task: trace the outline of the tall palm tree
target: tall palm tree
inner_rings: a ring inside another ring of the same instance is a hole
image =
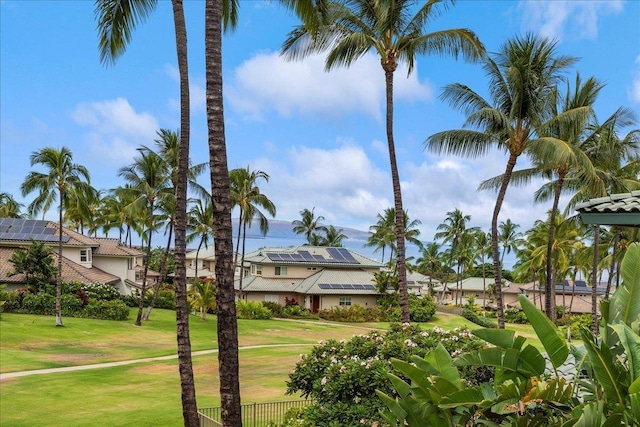
[[[486,256],[491,257],[491,235],[481,230],[477,230],[475,234],[475,258],[480,260],[482,266],[483,288],[483,294],[482,298],[483,304],[482,306],[484,310],[486,307]],[[514,247],[515,250],[518,247]]]
[[[312,210],[304,209],[298,213],[302,216],[300,220],[295,220],[292,222],[293,230],[296,234],[304,234],[309,244],[313,244],[313,240],[312,236],[318,232],[327,233],[327,228],[321,223],[324,219],[323,215],[316,217],[314,213],[315,207]],[[316,236],[316,240],[319,241],[319,236]]]
[[[573,57],[557,55],[554,42],[529,35],[508,40],[492,58],[486,58],[483,67],[489,79],[490,102],[462,83],[449,84],[444,90],[442,98],[450,103],[452,107],[463,111],[467,118],[463,129],[438,132],[427,139],[427,148],[434,153],[446,153],[475,157],[485,154],[495,147],[508,152],[508,159],[500,185],[493,213],[491,230],[498,323],[499,328],[504,328],[504,312],[501,283],[502,279],[499,252],[498,223],[500,210],[518,158],[525,153],[543,152],[550,141],[538,137],[536,133],[552,115],[552,105],[550,101],[558,83],[563,77],[563,71],[577,60]]]
[[[16,201],[12,195],[3,191],[0,195],[0,217],[5,218],[24,218],[27,216],[21,212],[24,207],[24,205]]]
[[[500,264],[504,269],[504,256],[512,251],[516,251],[521,239],[522,234],[516,231],[520,226],[520,225],[512,222],[510,218],[505,221],[501,221],[499,227],[499,241],[502,247],[502,251],[500,259]]]
[[[417,259],[418,271],[429,276],[429,288],[430,296],[433,295],[433,279],[436,274],[442,273],[442,262],[443,264],[441,249],[441,245],[435,242],[431,242],[420,249],[421,257]]]
[[[180,161],[176,191],[175,278],[176,302],[177,341],[182,397],[183,418],[185,426],[192,427],[199,426],[191,356],[191,347],[189,333],[189,311],[186,292],[186,268],[185,263],[186,239],[187,172],[189,152],[190,122],[190,103],[187,54],[187,36],[183,5],[183,0],[172,0],[177,57],[180,80],[180,124],[181,134]],[[96,0],[96,14],[100,39],[99,46],[101,59],[105,62],[113,62],[123,53],[130,40],[132,32],[138,22],[144,21],[157,4],[157,0]]]
[[[54,201],[59,200],[58,212],[59,216],[58,227],[58,260],[56,284],[56,326],[63,326],[61,310],[61,286],[62,264],[62,237],[63,213],[70,194],[74,191],[81,191],[90,187],[90,174],[84,166],[73,163],[73,154],[66,146],[59,149],[51,147],[46,147],[38,151],[33,152],[30,157],[31,166],[41,165],[45,168],[46,172],[33,171],[28,174],[21,187],[23,197],[35,191],[39,193],[27,208],[33,217],[40,212],[44,213],[48,211]]]
[[[186,237],[187,244],[199,240],[195,261],[195,281],[198,281],[198,263],[199,253],[202,247],[208,248],[213,236],[213,210],[210,197],[203,202],[201,199],[195,199],[191,208],[187,214],[187,227],[189,231]]]
[[[222,35],[223,25],[231,29],[237,22],[237,14],[228,12],[238,6],[236,1],[206,0],[205,7],[205,39],[207,119],[214,228],[217,292],[217,329],[219,350],[218,354],[220,383],[220,396],[223,426],[242,426],[240,398],[237,321],[235,302],[233,252],[231,211],[231,202],[228,165],[226,151],[223,102],[222,63]],[[223,15],[225,7],[227,12]]]
[[[291,58],[298,59],[315,52],[328,51],[325,67],[328,71],[337,66],[349,66],[368,52],[373,51],[379,56],[385,79],[386,107],[386,131],[396,213],[397,270],[399,279],[401,318],[402,322],[410,322],[406,277],[404,224],[402,196],[396,157],[393,127],[393,78],[399,62],[407,62],[409,74],[413,71],[416,56],[420,54],[447,54],[456,57],[461,53],[466,59],[477,60],[484,54],[484,48],[474,33],[466,29],[450,29],[428,33],[424,30],[437,16],[454,4],[453,0],[429,0],[421,4],[413,0],[332,0],[322,3],[322,15],[328,17],[329,22],[319,27],[305,23],[294,29],[284,43],[282,51]]]
[[[374,253],[381,249],[382,253],[381,263],[384,263],[385,253],[386,246],[391,248],[396,238],[395,233],[395,218],[391,218],[390,213],[390,209],[386,209],[383,215],[379,213],[377,215],[377,223],[369,227],[370,235],[365,246],[375,247]]]
[[[263,236],[266,236],[269,226],[268,220],[265,214],[260,208],[264,209],[273,218],[276,214],[276,208],[272,201],[264,194],[261,191],[257,184],[259,180],[269,181],[269,176],[266,172],[259,170],[251,171],[248,166],[245,168],[240,168],[230,171],[230,186],[232,207],[236,205],[239,209],[239,224],[234,265],[237,266],[237,257],[240,250],[240,237],[242,234],[242,243],[241,260],[240,264],[241,272],[239,280],[239,292],[242,297],[243,271],[246,236],[246,229],[252,225],[254,219],[258,219],[260,226],[260,230]]]
[[[157,205],[162,198],[173,197],[173,194],[166,164],[160,156],[153,152],[140,150],[139,155],[130,166],[122,167],[117,174],[130,184],[129,190],[134,198],[132,205],[140,209],[145,214],[143,237],[146,241],[146,254],[143,273],[140,304],[135,326],[141,326],[144,301],[147,288],[147,278],[152,242],[153,231],[158,227],[157,214]]]

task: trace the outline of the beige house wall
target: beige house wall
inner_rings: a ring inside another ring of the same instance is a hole
[[[358,305],[366,308],[370,308],[376,305],[377,297],[374,295],[322,295],[320,301],[320,310],[327,309],[338,306],[340,306],[340,297],[351,297],[351,306]]]
[[[262,264],[262,272],[261,276],[267,278],[281,278],[285,277],[295,279],[303,279],[308,277],[322,270],[322,267],[316,267],[312,266],[308,267],[304,266],[280,265]],[[287,275],[276,275],[275,273],[276,267],[285,268],[287,269]]]

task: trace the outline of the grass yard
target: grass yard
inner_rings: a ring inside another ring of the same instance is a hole
[[[182,425],[179,379],[177,369],[177,359],[90,370],[27,376],[3,380],[0,384],[0,425],[5,426],[159,426]],[[140,328],[133,326],[134,310],[129,321],[120,322],[86,319],[64,318],[65,328],[55,328],[53,317],[10,314],[0,316],[0,373],[46,368],[71,366],[175,354],[175,312],[155,309],[150,320]],[[287,376],[302,353],[307,353],[318,340],[350,338],[354,334],[365,333],[370,329],[386,329],[387,323],[363,324],[344,324],[310,321],[271,320],[267,321],[238,320],[240,347],[261,345],[290,344],[295,346],[240,349],[241,390],[243,403],[290,400],[297,397],[285,395]],[[199,407],[219,405],[218,391],[217,354],[195,355],[193,359]],[[193,351],[216,348],[216,320],[212,315],[205,323],[194,315],[190,321]],[[431,322],[422,325],[425,329],[437,325],[445,329],[476,327],[465,319],[454,315],[438,313]],[[535,337],[529,325],[512,325],[521,335]]]

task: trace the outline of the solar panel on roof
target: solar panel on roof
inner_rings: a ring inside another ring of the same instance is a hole
[[[337,248],[338,251],[347,262],[359,264],[359,263],[353,256],[348,249],[344,248]]]
[[[364,289],[369,290],[375,290],[375,286],[373,285],[363,285],[364,287]]]
[[[361,290],[365,289],[365,285],[362,285],[357,284],[353,285],[353,288],[356,289]]]
[[[302,256],[302,258],[306,261],[313,262],[314,260],[312,255],[307,251],[300,250],[299,252],[298,250],[298,254]]]
[[[343,285],[337,284],[331,284],[331,289],[343,289],[342,286]]]
[[[52,228],[44,228],[42,234],[46,235],[50,235],[54,234],[56,230]]]
[[[280,258],[280,254],[276,253],[268,253],[266,254],[269,259],[273,261],[277,261],[281,260]]]
[[[291,254],[286,254],[282,253],[284,254],[280,254],[280,257],[282,261],[293,261]]]
[[[327,253],[332,256],[335,261],[342,263],[346,262],[346,261],[342,255],[337,249],[338,248],[327,248]]]
[[[314,261],[324,262],[328,262],[327,261],[324,257],[325,256],[319,255],[311,255],[314,259]]]
[[[296,253],[295,253],[291,255],[291,256],[294,261],[304,261],[303,257],[300,254]]]
[[[320,284],[318,285],[320,289],[331,289],[331,285],[329,284]]]

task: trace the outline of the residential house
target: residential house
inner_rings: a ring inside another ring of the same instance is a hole
[[[572,313],[577,314],[591,313],[592,301],[592,287],[582,280],[577,280],[574,282],[565,279],[562,283],[555,286],[556,307],[564,307]],[[521,287],[522,292],[538,307],[542,310],[544,310],[546,292],[544,286],[540,286],[539,283],[529,283]],[[606,291],[606,286],[597,286],[596,291],[597,298],[596,301],[597,306],[596,309],[599,310],[599,303]],[[520,305],[516,302],[508,307],[520,308]]]
[[[474,298],[474,303],[483,307],[495,307],[495,297],[493,293],[495,282],[493,278],[471,277],[463,279],[459,283],[454,282],[446,283],[435,287],[437,301],[443,304],[455,304],[456,302],[461,305],[467,304],[470,298]],[[518,302],[518,294],[522,293],[518,285],[513,284],[508,281],[503,281],[502,289],[503,295],[503,302],[505,306]]]
[[[122,245],[117,239],[109,238],[90,237],[63,227],[62,244],[62,282],[100,283],[112,285],[122,294],[129,294],[142,287],[142,269],[144,253],[137,249]],[[5,218],[0,218],[0,283],[7,284],[10,291],[26,286],[23,274],[9,275],[13,270],[13,264],[9,261],[16,249],[27,249],[32,239],[50,245],[55,268],[58,264],[58,224],[54,221]],[[148,283],[150,286],[156,283],[160,275],[156,272],[150,271]]]
[[[305,246],[286,248],[264,248],[245,255],[245,264],[248,270],[248,275],[242,278],[242,289],[239,276],[234,282],[237,296],[248,301],[267,301],[285,305],[287,301],[294,300],[299,304],[313,312],[337,306],[348,307],[356,304],[365,307],[373,307],[376,303],[377,293],[373,275],[383,269],[383,264],[360,255],[345,248]]]

